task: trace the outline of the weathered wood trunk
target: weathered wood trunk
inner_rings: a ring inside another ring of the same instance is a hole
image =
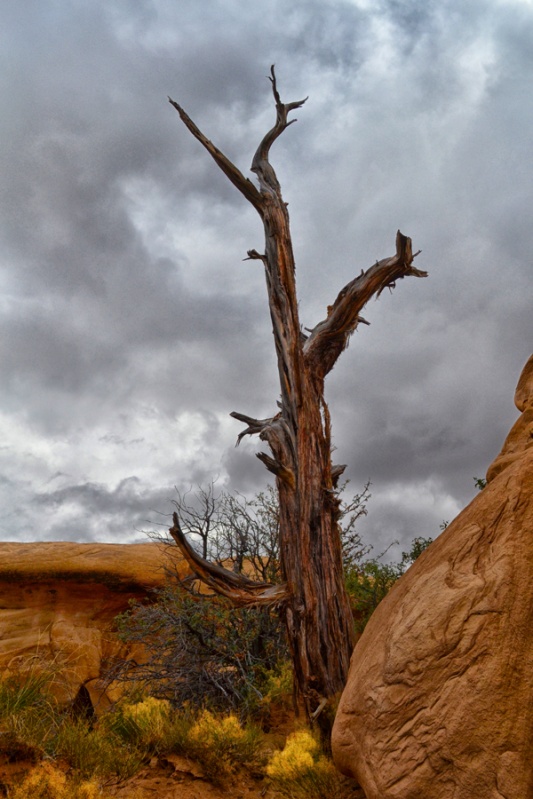
[[[323,706],[323,700],[333,697],[343,689],[347,675],[350,657],[354,643],[354,625],[344,584],[340,533],[338,524],[339,502],[333,484],[327,411],[316,379],[304,368],[302,376],[303,400],[297,416],[296,439],[296,459],[292,468],[296,477],[293,485],[278,477],[280,504],[280,548],[283,573],[288,587],[288,599],[285,606],[285,617],[297,682],[309,718]],[[328,722],[326,713],[319,719]]]
[[[329,414],[324,398],[324,378],[305,357],[297,301],[294,262],[287,209],[278,186],[272,186],[272,180],[263,191],[269,198],[264,215],[266,242],[264,259],[281,386],[281,414],[259,434],[268,441],[274,458],[260,454],[267,467],[276,474],[280,512],[280,549],[282,573],[287,584],[288,597],[284,606],[284,613],[295,672],[297,686],[309,718],[321,707],[324,700],[340,692],[345,682],[354,641],[353,623],[343,578],[342,555],[339,525],[339,505],[332,474]]]
[[[170,100],[189,130],[200,141],[226,175],[259,212],[265,229],[265,253],[250,250],[247,257],[263,262],[277,356],[281,394],[278,414],[262,421],[236,412],[231,415],[248,425],[239,436],[258,434],[269,446],[271,452],[257,455],[275,476],[279,495],[281,568],[286,583],[280,587],[257,584],[200,560],[182,534],[176,516],[171,532],[197,572],[210,586],[239,604],[277,602],[282,604],[294,665],[297,690],[310,719],[317,718],[324,731],[331,725],[327,707],[344,686],[354,641],[353,622],[344,584],[336,482],[345,467],[331,465],[330,415],[324,398],[324,381],[359,322],[366,322],[358,315],[368,300],[406,275],[426,276],[412,266],[411,240],[397,232],[396,254],[379,262],[344,287],[328,310],[327,317],[305,336],[300,325],[288,211],[274,170],[269,162],[269,148],[290,123],[287,119],[289,112],[303,105],[304,100],[286,104],[281,103],[273,67],[271,79],[277,114],[276,123],[260,143],[251,165],[260,185],[258,190],[201,132],[178,104]]]

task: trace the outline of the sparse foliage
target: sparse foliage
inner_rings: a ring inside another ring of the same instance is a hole
[[[155,593],[156,603],[133,605],[131,610],[119,619],[120,634],[127,642],[143,644],[147,652],[146,660],[138,664],[127,662],[113,664],[108,677],[149,683],[154,694],[169,700],[177,707],[189,705],[226,710],[231,708],[244,715],[264,708],[270,687],[289,656],[285,633],[277,608],[267,606],[236,608],[228,601],[195,592],[195,584],[179,582],[172,562],[177,548],[170,546],[165,550],[169,583]],[[176,503],[184,517],[184,526],[214,561],[224,564],[237,573],[245,570],[266,580],[279,580],[278,534],[279,530],[279,508],[275,489],[270,486],[250,500],[210,487],[189,492],[187,500],[179,493]],[[356,523],[365,513],[370,494],[368,483],[362,491],[342,503],[340,510],[346,563],[357,563],[367,552],[356,530]],[[208,529],[210,534],[203,540],[198,533]]]
[[[277,693],[291,693],[287,681],[293,673],[285,667],[289,653],[279,615],[273,608],[234,608],[230,602],[196,593],[171,578],[177,573],[172,567],[175,546],[167,549],[169,582],[166,587],[155,592],[156,603],[136,604],[119,619],[120,634],[126,642],[143,644],[147,650],[147,659],[139,664],[129,662],[117,663],[109,677],[143,682],[150,685],[153,695],[170,700],[175,707],[193,706],[236,711],[243,716],[264,711],[281,681],[284,687]],[[194,514],[193,530],[202,528],[201,512],[208,506],[211,520],[216,518],[218,523],[210,525],[210,535],[215,539],[206,541],[207,552],[223,554],[223,562],[275,579],[278,575],[277,542],[279,516],[275,490],[271,486],[250,500],[239,495],[235,498],[223,491],[216,493],[212,485],[205,491],[199,490],[189,497],[198,497],[198,504],[188,503],[188,514]],[[353,615],[355,632],[361,633],[375,609],[397,580],[432,542],[432,538],[416,537],[398,562],[385,562],[383,554],[370,558],[371,547],[363,544],[355,525],[366,513],[371,494],[368,482],[360,492],[343,501],[340,508],[340,518],[346,586]],[[216,501],[205,502],[206,497],[216,497]],[[176,502],[183,508],[182,496]]]
[[[223,600],[212,601],[207,597],[194,596],[176,586],[169,585],[157,592],[157,603],[146,605],[137,604],[120,621],[121,634],[126,641],[142,643],[148,652],[146,662],[138,664],[127,662],[116,664],[111,676],[150,684],[155,695],[169,700],[178,708],[188,704],[219,709],[232,708],[244,715],[253,711],[262,699],[261,682],[264,676],[287,656],[284,632],[277,613],[267,608],[235,608]]]
[[[205,487],[200,486],[184,494],[178,491],[174,503],[182,529],[202,557],[231,569],[234,573],[242,573],[246,568],[256,577],[266,582],[280,579],[279,550],[279,506],[275,489],[271,485],[250,500],[240,494],[217,489],[216,484],[212,483]]]
[[[402,559],[398,562],[387,563],[383,561],[383,554],[375,558],[366,558],[367,550],[361,557],[348,562],[346,568],[346,585],[351,600],[356,632],[361,633],[364,629],[374,611],[396,582],[432,542],[432,538],[417,537],[412,541],[411,548],[408,552],[402,552]]]
[[[407,552],[402,552],[402,558],[400,564],[400,574],[404,573],[430,545],[434,540],[430,537],[422,537],[415,537],[411,543],[411,549]]]

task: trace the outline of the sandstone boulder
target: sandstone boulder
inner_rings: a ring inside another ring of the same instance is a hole
[[[141,600],[164,582],[164,557],[159,546],[153,543],[128,545],[112,544],[82,544],[62,542],[58,543],[0,543],[0,671],[18,672],[31,667],[40,668],[52,665],[56,674],[55,691],[60,700],[75,700],[82,686],[87,690],[93,706],[98,707],[108,703],[108,691],[101,680],[103,664],[116,657],[131,657],[134,653],[119,641],[115,632],[115,617],[126,610],[131,599]]]
[[[370,799],[526,799],[533,794],[533,355],[525,368],[518,384],[516,403],[522,414],[488,473],[488,485],[421,556],[395,586],[374,613],[354,651],[347,685],[341,700],[333,732],[333,755],[340,770],[358,780]]]

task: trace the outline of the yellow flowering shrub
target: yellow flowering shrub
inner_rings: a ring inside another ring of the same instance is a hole
[[[322,754],[320,745],[314,736],[307,730],[300,730],[289,736],[283,750],[274,753],[266,767],[266,772],[272,781],[273,787],[283,796],[293,799],[330,799],[334,797],[341,799],[343,792],[342,780],[331,761]]]
[[[168,701],[159,699],[150,696],[142,701],[134,704],[124,704],[121,708],[121,713],[124,720],[133,724],[138,734],[138,737],[142,743],[148,746],[153,746],[164,739],[169,724],[170,714],[170,705]]]
[[[202,746],[211,747],[217,747],[222,746],[227,749],[237,746],[245,741],[247,733],[242,727],[236,716],[232,714],[218,719],[214,714],[204,709],[200,714],[190,730],[189,735],[190,740]]]
[[[304,774],[314,767],[315,757],[320,751],[319,745],[315,738],[307,730],[301,730],[290,735],[283,750],[275,753],[266,767],[267,775],[273,779],[296,779]]]
[[[43,762],[29,772],[24,781],[20,784],[9,794],[11,799],[104,799],[104,796],[98,784],[93,780],[88,780],[76,783],[68,780],[65,774],[48,762]]]
[[[258,744],[258,734],[254,727],[242,727],[237,717],[232,714],[220,718],[207,710],[203,710],[192,725],[187,736],[186,747],[188,754],[198,760],[202,766],[205,773],[213,782],[223,783],[234,771],[236,766],[240,764],[252,765],[257,759]]]

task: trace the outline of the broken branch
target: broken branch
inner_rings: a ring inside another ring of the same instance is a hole
[[[237,606],[266,605],[278,604],[288,597],[287,588],[285,584],[276,585],[264,582],[257,582],[240,573],[232,572],[217,564],[211,563],[198,555],[187,539],[181,528],[177,513],[173,513],[173,526],[168,530],[189,565],[196,575],[207,585],[217,593],[229,599]]]
[[[204,147],[215,161],[219,167],[234,185],[250,202],[256,209],[261,214],[262,203],[263,201],[260,193],[251,181],[245,177],[235,165],[204,135],[180,105],[168,97],[169,102],[178,112],[183,122],[192,134]]]
[[[280,186],[273,168],[268,161],[270,148],[274,142],[289,125],[297,120],[288,121],[288,114],[293,110],[302,106],[308,98],[286,104],[282,103],[277,87],[274,64],[272,65],[270,79],[276,106],[276,122],[272,129],[265,135],[255,153],[250,170],[257,174],[262,191],[268,192],[273,191],[281,198]]]
[[[349,338],[359,323],[369,324],[358,314],[373,295],[379,296],[386,287],[392,288],[396,281],[407,276],[426,277],[428,273],[417,269],[412,266],[413,257],[411,239],[398,232],[396,239],[396,254],[378,262],[349,283],[341,290],[332,306],[328,306],[328,317],[313,328],[310,336],[304,345],[304,354],[307,362],[319,377],[324,377],[331,370],[342,351],[346,348]]]

